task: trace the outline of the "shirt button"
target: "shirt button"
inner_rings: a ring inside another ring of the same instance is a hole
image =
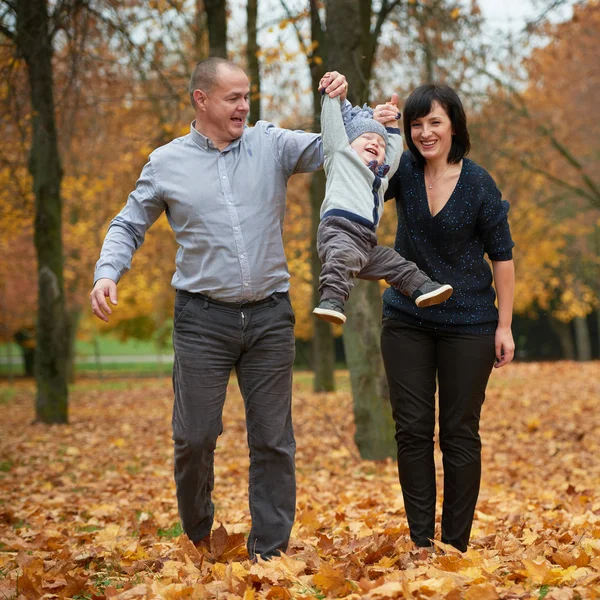
[[[246,281],[244,284],[244,287],[248,287],[249,285]]]
[[[241,253],[240,258],[243,259],[244,257],[243,253],[242,255]]]
[[[221,178],[225,180],[225,179],[228,177],[224,176]]]
[[[235,226],[237,227],[234,227],[234,231],[239,231],[239,227]]]

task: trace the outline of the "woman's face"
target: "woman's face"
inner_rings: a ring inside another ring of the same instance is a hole
[[[417,149],[426,161],[441,159],[446,160],[450,151],[452,143],[452,124],[448,115],[442,106],[436,101],[434,101],[428,114],[412,121],[410,125],[411,129],[411,138]]]

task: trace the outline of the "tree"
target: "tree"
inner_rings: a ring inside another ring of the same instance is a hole
[[[55,117],[52,55],[53,23],[46,0],[3,0],[4,16],[0,28],[0,32],[12,41],[15,50],[25,63],[28,76],[32,117],[29,165],[35,197],[35,243],[38,266],[38,284],[39,294],[36,333],[36,419],[46,423],[66,423],[68,419],[67,358],[68,325],[65,309],[62,234],[62,207],[61,192],[62,170],[59,154]],[[10,28],[9,22],[14,23],[14,28]]]
[[[258,55],[259,48],[257,42],[257,20],[258,0],[248,0],[247,5],[247,36],[246,57],[251,88],[250,97],[250,107],[249,122],[253,125],[261,118],[260,113],[260,102],[261,88],[260,69]]]
[[[572,19],[556,24],[540,23],[536,25],[545,42],[523,60],[516,71],[523,74],[521,80],[508,68],[499,76],[493,76],[488,100],[478,119],[486,139],[483,161],[494,173],[512,201],[511,222],[517,244],[518,258],[517,299],[515,307],[518,312],[533,315],[539,310],[548,312],[552,328],[560,342],[565,357],[589,360],[592,355],[588,314],[595,310],[600,314],[599,240],[598,211],[600,207],[600,185],[596,172],[600,127],[587,116],[594,111],[600,82],[597,65],[600,58],[596,41],[600,30],[600,5],[596,2],[583,2],[574,7]],[[506,82],[509,76],[516,80],[512,85]],[[492,129],[485,123],[495,123]]]
[[[368,459],[381,459],[388,456],[394,456],[396,452],[393,423],[389,403],[387,385],[379,348],[381,301],[378,284],[356,280],[347,308],[348,320],[344,328],[344,347],[351,378],[356,429],[355,440],[361,456]],[[365,69],[360,57],[371,55],[371,61],[375,54],[377,29],[369,36],[365,35],[365,29],[370,32],[371,14],[370,2],[326,0],[326,40],[328,52],[328,65],[330,70],[338,70],[346,75],[349,85],[349,99],[354,105],[368,100],[368,86],[371,64]],[[390,10],[390,5],[383,1],[381,11]]]
[[[209,44],[209,56],[219,56],[227,59],[227,5],[226,0],[204,0],[204,4],[208,22]]]
[[[312,117],[311,130],[320,131],[321,97],[318,87],[327,59],[325,28],[320,15],[321,3],[317,0],[309,0],[307,9],[296,15],[292,13],[285,0],[280,0],[288,18],[281,25],[291,24],[294,28],[300,49],[306,57],[310,75],[312,98]],[[312,324],[311,355],[311,365],[314,373],[313,388],[315,392],[326,392],[335,390],[334,370],[335,366],[335,356],[334,341],[331,324],[311,317]],[[325,174],[320,170],[312,174],[309,193],[310,229],[311,306],[317,306],[319,299],[319,279],[321,264],[317,250],[317,232],[320,219],[320,208],[325,194]],[[310,24],[310,42],[306,42],[298,24],[308,16]]]

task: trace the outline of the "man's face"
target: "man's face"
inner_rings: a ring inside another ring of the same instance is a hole
[[[223,65],[219,67],[217,81],[211,90],[197,99],[197,111],[201,111],[202,131],[215,145],[229,143],[242,135],[249,110],[249,104],[248,100],[250,91],[248,78],[242,70],[228,67]]]
[[[378,133],[368,132],[357,137],[350,145],[362,160],[368,165],[371,161],[376,160],[378,165],[382,165],[385,159],[386,144],[384,140]]]

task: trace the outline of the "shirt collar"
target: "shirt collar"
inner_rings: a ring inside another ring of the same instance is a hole
[[[371,160],[367,165],[370,170],[376,175],[380,177],[385,177],[390,170],[390,166],[387,164],[378,165],[377,160]]]
[[[195,120],[191,122],[190,130],[190,134],[192,139],[197,145],[206,150],[218,149],[209,138],[204,135],[195,128],[196,121]],[[241,140],[248,126],[246,126],[242,135],[238,138],[232,141],[223,151],[229,150],[238,146],[241,142]]]

